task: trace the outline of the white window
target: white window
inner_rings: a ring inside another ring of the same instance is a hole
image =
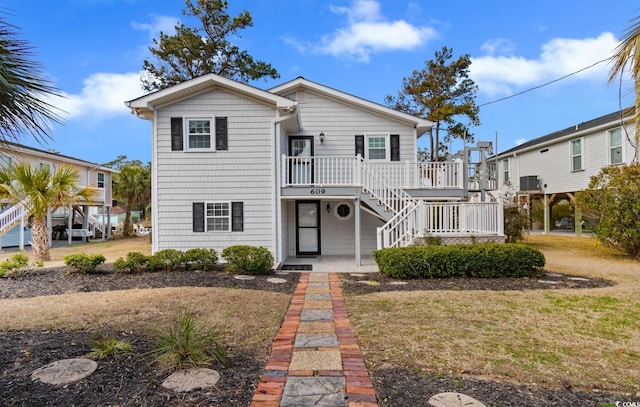
[[[231,221],[231,208],[229,202],[215,202],[211,203],[206,203],[206,231],[230,231]]]
[[[609,163],[612,165],[619,164],[623,163],[622,146],[622,133],[621,128],[617,128],[612,130],[608,132],[609,154]]]
[[[211,130],[211,119],[187,119],[187,143],[188,149],[211,149],[212,147],[211,141],[212,137]]]
[[[104,188],[105,182],[105,174],[103,173],[97,173],[97,187],[100,188]]]
[[[503,177],[503,181],[504,183],[508,183],[510,181],[509,168],[509,161],[508,159],[504,159],[503,161],[502,159]]]
[[[575,139],[570,142],[571,148],[571,171],[579,171],[584,169],[583,164],[583,146],[582,139]]]
[[[379,135],[367,135],[366,140],[366,155],[367,159],[372,160],[389,160],[390,158],[389,139],[388,135],[377,134]]]

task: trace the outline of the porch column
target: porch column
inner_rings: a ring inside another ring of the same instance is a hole
[[[547,195],[545,192],[543,195],[543,204],[544,214],[543,218],[544,228],[543,234],[547,235],[550,231],[550,218],[549,203],[547,199]]]
[[[49,247],[52,247],[52,212],[48,211],[46,218],[46,224],[48,237]],[[23,235],[21,235],[21,242],[23,239]],[[21,229],[24,230],[24,228]],[[24,231],[20,232],[23,233],[23,232]]]
[[[71,206],[69,206],[68,216],[67,220],[68,238],[68,244],[71,245],[72,243],[72,235],[71,231],[72,229],[73,211],[73,207]]]
[[[355,199],[355,254],[356,266],[361,266],[361,224],[360,216],[361,214],[360,201],[359,192]]]
[[[20,217],[20,221],[19,242],[19,248],[22,252],[24,249],[24,241],[25,221],[25,215],[26,211],[23,209]],[[1,245],[0,243],[0,247],[1,249]]]

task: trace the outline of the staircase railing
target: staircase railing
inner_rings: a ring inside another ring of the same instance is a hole
[[[379,173],[367,162],[359,158],[359,167],[360,171],[358,172],[359,182],[364,192],[369,194],[373,199],[377,200],[379,204],[387,210],[392,212],[394,216],[402,212],[408,204],[415,204],[418,202],[410,196],[404,189],[392,183]]]
[[[24,206],[20,203],[13,205],[1,213],[0,214],[0,234],[5,232],[14,227],[17,223],[21,221],[26,214]]]

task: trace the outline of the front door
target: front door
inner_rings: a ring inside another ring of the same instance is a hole
[[[296,255],[320,255],[320,201],[296,201]]]
[[[291,160],[289,179],[290,183],[296,185],[309,185],[313,184],[313,163],[312,159],[313,153],[313,137],[307,136],[293,136],[289,138],[289,153]]]

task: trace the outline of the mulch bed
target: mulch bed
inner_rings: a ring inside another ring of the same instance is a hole
[[[111,335],[134,343],[134,352],[98,362],[98,370],[87,379],[64,386],[53,386],[30,381],[33,370],[60,359],[85,356],[89,351],[90,342],[97,332],[88,330],[74,331],[38,330],[0,332],[0,405],[33,406],[249,406],[266,360],[255,354],[230,354],[228,366],[212,366],[221,373],[222,379],[215,388],[179,393],[162,388],[161,383],[167,375],[157,371],[146,354],[151,347],[148,338],[129,332],[116,332]],[[488,405],[509,406],[600,406],[607,402],[632,400],[631,396],[586,392],[564,389],[535,388],[466,377],[435,377],[415,370],[389,367],[371,372],[381,406],[396,407],[425,405],[432,395],[446,391],[455,391],[467,394]],[[64,273],[64,267],[34,270],[19,278],[0,279],[0,298],[20,298],[62,294],[66,292],[83,292],[179,286],[228,287],[293,293],[298,279],[296,273],[289,273],[287,284],[274,284],[266,282],[267,276],[259,276],[252,280],[238,280],[225,272],[223,267],[213,272],[178,272],[135,274],[117,274],[110,265],[103,265],[98,275],[69,275]],[[341,275],[344,292],[358,294],[394,290],[515,290],[601,287],[612,283],[604,280],[574,281],[563,275],[546,275],[539,279],[470,279],[408,280],[406,285],[388,284],[396,280],[375,273],[362,276],[350,274]],[[556,281],[556,284],[541,283],[537,280]]]

